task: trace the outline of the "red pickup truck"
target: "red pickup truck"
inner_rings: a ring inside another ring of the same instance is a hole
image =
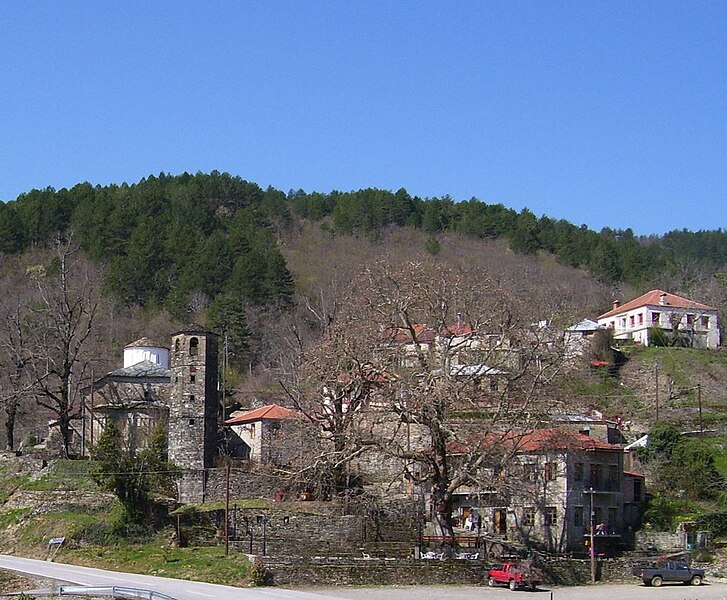
[[[511,562],[508,562],[489,570],[487,574],[488,586],[493,587],[497,584],[504,584],[508,585],[510,589],[514,591],[520,588],[529,588],[534,592],[537,588],[538,584],[542,583],[542,579],[535,573],[531,565],[517,565]]]

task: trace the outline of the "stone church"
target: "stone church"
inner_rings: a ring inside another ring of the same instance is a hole
[[[91,448],[109,422],[114,422],[132,454],[145,447],[150,436],[160,424],[168,431],[168,459],[182,470],[178,483],[179,501],[190,503],[201,502],[205,500],[206,470],[212,467],[219,443],[220,409],[218,398],[218,336],[196,325],[190,325],[173,334],[170,349],[144,337],[124,347],[123,367],[108,373],[94,382],[86,394],[83,427],[86,448]]]

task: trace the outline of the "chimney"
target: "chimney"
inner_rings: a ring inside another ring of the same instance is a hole
[[[618,309],[621,305],[621,304],[620,300],[617,299],[613,301],[613,310],[614,310]]]
[[[667,299],[667,295],[666,293],[662,293],[660,296],[659,303],[661,306],[665,306],[668,304]]]

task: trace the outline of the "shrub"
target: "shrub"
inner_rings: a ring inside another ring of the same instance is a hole
[[[689,501],[679,498],[674,498],[664,495],[657,495],[649,500],[647,509],[644,514],[644,522],[651,524],[657,531],[674,531],[678,523],[693,511],[693,506]]]
[[[248,575],[250,585],[257,587],[267,585],[270,579],[270,574],[259,557],[255,557]]]
[[[717,537],[727,536],[727,511],[722,511],[701,515],[696,519],[696,523],[699,529],[707,530]]]

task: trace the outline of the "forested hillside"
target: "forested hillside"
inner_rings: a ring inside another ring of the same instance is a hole
[[[458,203],[449,197],[424,199],[410,196],[403,188],[395,193],[373,188],[350,192],[308,193],[301,190],[286,193],[270,188],[265,190],[236,176],[214,173],[152,176],[135,184],[99,186],[83,183],[66,190],[33,190],[0,207],[0,251],[13,254],[54,239],[55,235],[73,230],[79,244],[91,258],[109,265],[107,288],[123,302],[163,305],[175,312],[183,312],[190,295],[200,293],[213,297],[224,292],[240,292],[252,302],[288,301],[293,291],[292,281],[276,248],[276,234],[295,227],[302,220],[319,222],[332,233],[361,235],[375,240],[392,227],[413,227],[433,236],[428,250],[436,252],[436,236],[445,233],[480,239],[505,239],[514,252],[527,255],[543,251],[553,254],[564,265],[586,269],[601,282],[625,282],[644,286],[658,277],[690,278],[720,269],[727,261],[727,233],[720,229],[699,232],[673,231],[662,236],[636,237],[630,229],[593,231],[566,221],[537,216],[527,209],[520,212],[474,199]]]
[[[32,282],[21,274],[25,268],[50,261],[47,251],[59,245],[80,248],[98,271],[94,285],[116,308],[106,307],[104,318],[110,323],[107,343],[117,350],[132,337],[166,331],[164,322],[198,320],[227,334],[230,363],[250,381],[257,365],[281,367],[281,355],[292,342],[306,345],[330,324],[344,298],[351,277],[385,253],[404,261],[426,257],[450,265],[477,264],[496,277],[520,281],[521,287],[535,286],[564,300],[562,313],[575,321],[607,309],[613,297],[623,297],[656,286],[696,297],[721,309],[726,305],[724,266],[727,262],[727,233],[721,230],[697,232],[675,231],[660,237],[639,238],[630,231],[595,230],[479,201],[412,197],[403,189],[393,192],[374,189],[324,193],[267,189],[229,174],[214,173],[151,176],[135,184],[96,186],[84,182],[69,189],[34,190],[0,206],[0,250],[6,257],[2,277],[6,297],[23,298]],[[547,317],[534,309],[533,319]]]
[[[685,428],[723,433],[725,365],[722,352],[628,348],[626,365],[618,374],[595,371],[588,353],[566,365],[561,346],[565,327],[608,310],[613,299],[629,299],[653,285],[726,310],[727,304],[727,232],[673,232],[661,237],[637,238],[630,232],[598,231],[473,200],[458,203],[448,198],[423,199],[374,189],[326,194],[267,190],[234,176],[213,174],[150,177],[136,184],[104,187],[80,184],[69,190],[36,190],[0,207],[0,397],[3,410],[0,443],[9,449],[31,445],[52,418],[66,440],[89,383],[119,366],[123,346],[145,335],[166,344],[178,325],[194,321],[222,334],[225,413],[273,402],[292,405],[336,437],[336,452],[312,448],[297,473],[343,489],[344,463],[364,448],[341,399],[387,401],[399,413],[405,408],[393,380],[404,382],[412,397],[439,404],[432,414],[445,415],[463,436],[493,416],[479,405],[484,392],[512,399],[515,412],[500,415],[505,423],[534,424],[552,413],[597,411],[630,424],[629,436],[648,431],[658,402],[663,416]],[[423,324],[435,332],[456,332],[462,324],[482,331],[489,344],[467,358],[500,373],[508,382],[481,387],[476,371],[466,383],[423,359],[416,370],[403,349],[381,353],[382,332],[400,329],[414,334]],[[338,412],[321,408],[321,389],[339,398]],[[438,418],[428,424],[428,439],[444,440]],[[445,489],[453,480],[445,472],[435,489]],[[428,386],[434,380],[441,386],[435,395]],[[331,423],[319,424],[320,415],[330,415]],[[413,423],[421,416],[411,413],[404,421]],[[445,458],[447,445],[436,450]]]

